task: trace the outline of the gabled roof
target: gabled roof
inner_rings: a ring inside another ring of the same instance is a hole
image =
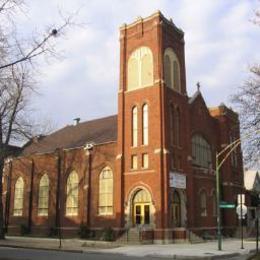
[[[201,96],[203,98],[199,89],[192,95],[194,96],[190,97],[188,102],[190,103],[188,104],[192,104],[197,98],[197,97]]]
[[[66,149],[79,147],[83,146],[88,142],[93,142],[96,144],[98,144],[110,142],[117,141],[117,115],[107,117],[103,118],[80,123],[76,125],[69,125],[51,134],[46,136],[42,136],[36,140],[32,141],[25,145],[23,150],[22,155],[26,155],[38,153],[46,153],[55,151],[58,148],[62,148]]]

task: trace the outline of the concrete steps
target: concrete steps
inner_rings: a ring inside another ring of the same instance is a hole
[[[203,238],[200,237],[194,233],[190,230],[187,230],[188,234],[187,233],[187,237],[190,243],[202,243],[204,242]]]
[[[140,230],[136,228],[131,228],[127,230],[126,230],[118,240],[117,238],[117,242],[119,243],[136,244],[140,244],[142,243],[141,234]]]

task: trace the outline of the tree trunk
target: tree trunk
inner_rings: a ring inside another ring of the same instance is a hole
[[[5,237],[4,220],[3,203],[3,189],[2,180],[4,165],[4,158],[1,158],[2,156],[0,158],[0,239],[4,239]]]

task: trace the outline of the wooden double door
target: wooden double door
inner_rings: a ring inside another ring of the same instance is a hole
[[[149,225],[150,223],[150,204],[148,203],[135,203],[134,206],[133,217],[133,221],[135,225],[145,225],[143,224]]]

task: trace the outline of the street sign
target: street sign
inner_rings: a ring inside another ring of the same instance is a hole
[[[220,204],[219,207],[225,209],[234,209],[236,207],[235,204]]]
[[[170,172],[170,187],[172,187],[182,189],[186,189],[186,175],[174,172]]]
[[[244,219],[246,214],[247,214],[247,207],[243,204],[241,204],[236,207],[236,212],[238,216],[239,219]]]
[[[238,194],[237,197],[237,204],[245,204],[245,194]]]
[[[224,201],[220,201],[219,207],[221,208],[228,209],[234,209],[235,208],[235,204],[230,202]]]

